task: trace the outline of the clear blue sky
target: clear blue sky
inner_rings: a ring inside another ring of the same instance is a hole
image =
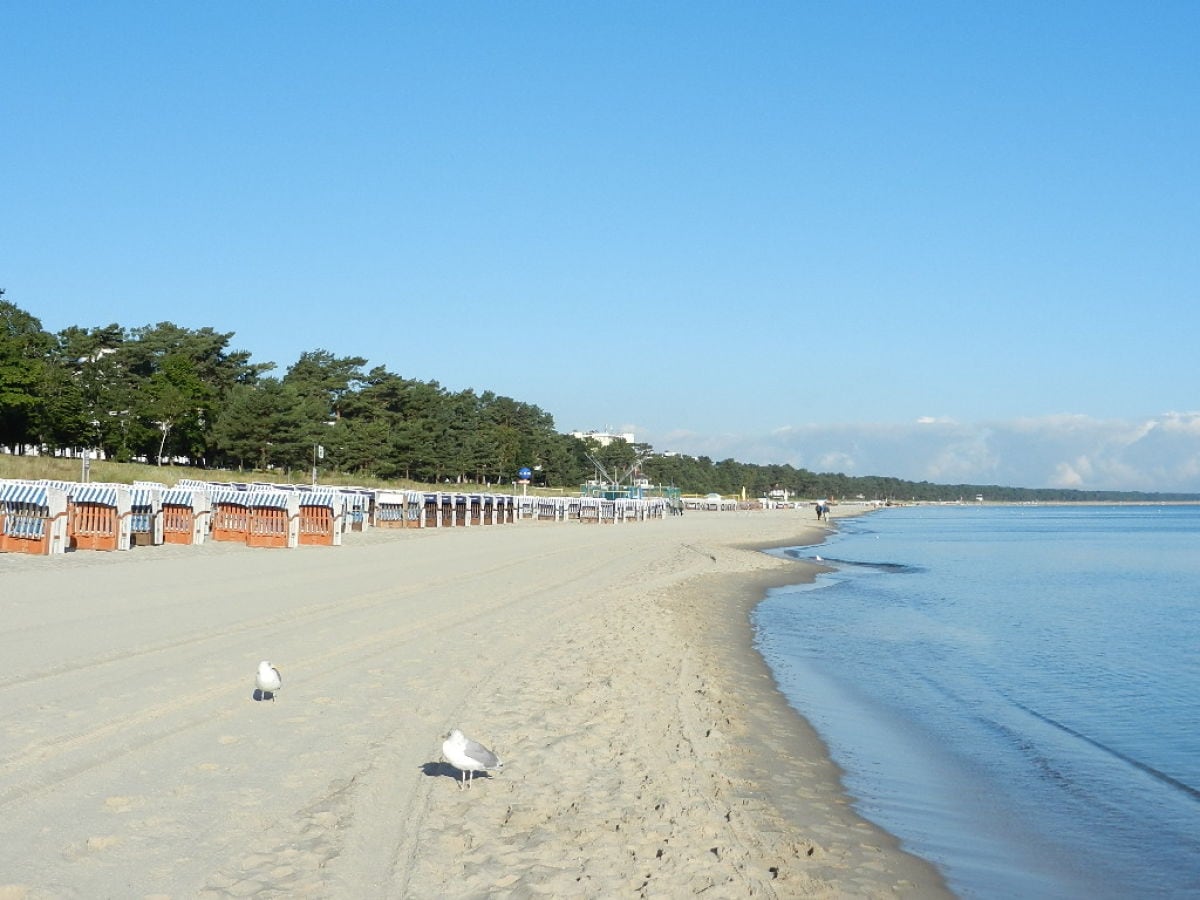
[[[929,480],[1200,490],[1200,370],[1191,346],[1200,332],[1200,2],[818,3],[8,3],[0,6],[4,59],[0,80],[0,288],[47,327],[173,323],[236,333],[231,345],[286,368],[306,349],[361,356],[404,376],[508,395],[550,411],[560,429],[629,429],[659,449]]]

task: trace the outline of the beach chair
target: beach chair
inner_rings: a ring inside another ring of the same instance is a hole
[[[64,489],[48,485],[13,480],[0,482],[0,552],[6,552],[45,555],[61,554],[67,550],[67,494]]]
[[[132,497],[128,485],[94,483],[74,485],[68,496],[68,543],[73,550],[122,551],[130,549]]]

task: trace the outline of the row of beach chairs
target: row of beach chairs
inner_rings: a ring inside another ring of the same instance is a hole
[[[587,524],[612,524],[643,521],[647,519],[662,518],[671,512],[668,501],[659,498],[639,499],[634,498],[608,499],[592,497],[516,497],[520,517],[546,521],[577,521]]]
[[[169,489],[162,485],[141,483],[133,485],[48,481],[0,480],[0,551],[48,555],[74,550],[124,550],[138,544],[196,543],[203,533],[195,510],[203,507],[203,496],[194,496],[194,492]]]
[[[183,480],[173,487],[151,482],[116,484],[0,480],[0,551],[50,555],[73,550],[121,550],[163,544],[199,544],[208,539],[241,542],[253,547],[339,546],[344,532],[372,528],[437,528],[511,524],[521,519],[604,524],[661,518],[669,511],[665,501],[527,497],[485,493],[427,492]]]

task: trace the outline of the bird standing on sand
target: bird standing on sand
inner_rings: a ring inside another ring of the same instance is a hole
[[[262,699],[270,699],[274,701],[274,693],[281,688],[281,676],[279,670],[271,665],[268,660],[263,660],[259,664],[256,676],[256,685],[260,692]]]
[[[468,739],[459,729],[453,729],[442,743],[442,752],[445,759],[460,771],[459,788],[470,787],[475,772],[502,768],[502,762],[496,754],[475,741]]]

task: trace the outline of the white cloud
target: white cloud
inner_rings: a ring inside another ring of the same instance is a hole
[[[788,425],[760,435],[704,435],[680,432],[659,436],[647,429],[645,438],[656,447],[719,459],[729,458],[758,463],[785,463],[816,471],[834,471],[852,475],[876,475],[942,483],[1000,484],[1009,486],[1200,493],[1200,412],[1172,412],[1139,420],[1098,419],[1076,413],[971,424],[926,416],[907,424],[880,424]]]
[[[1081,488],[1085,485],[1085,478],[1081,471],[1090,470],[1086,458],[1082,458],[1075,463],[1061,462],[1056,465],[1054,473],[1050,482],[1051,487],[1076,489]]]
[[[981,473],[994,473],[1000,461],[988,445],[989,432],[983,431],[975,434],[968,434],[952,441],[936,452],[926,469],[925,480],[945,483],[991,481],[990,477],[980,478]]]
[[[1190,434],[1200,436],[1200,413],[1195,412],[1189,413],[1183,413],[1169,412],[1160,417],[1157,421],[1157,425],[1167,432]]]
[[[851,455],[841,451],[835,451],[822,455],[818,460],[814,468],[820,471],[850,471],[856,468],[855,460]]]

